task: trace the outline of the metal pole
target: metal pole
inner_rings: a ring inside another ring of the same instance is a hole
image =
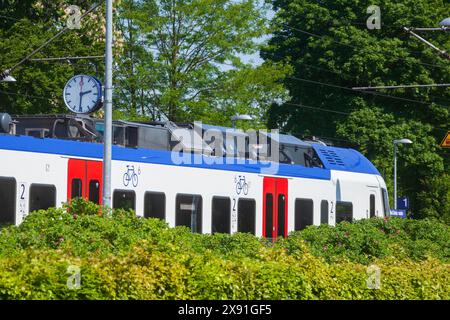
[[[450,31],[450,29],[449,27],[441,26],[443,27],[439,27],[419,28],[410,28],[411,30],[416,31],[446,31]]]
[[[397,210],[397,145],[394,141],[394,209]]]
[[[106,61],[105,84],[105,102],[104,106],[105,110],[104,125],[104,146],[103,169],[103,206],[106,208],[112,208],[111,193],[111,169],[112,147],[112,98],[113,94],[112,79],[112,74],[113,58],[112,54],[113,30],[113,9],[112,0],[106,0]]]
[[[411,28],[408,28],[404,27],[404,30],[408,32],[415,37],[429,46],[440,53],[441,55],[450,60],[450,54],[446,52],[446,51],[439,48],[434,45],[433,44],[422,37],[418,35],[411,30]]]

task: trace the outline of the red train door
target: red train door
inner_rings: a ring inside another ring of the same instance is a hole
[[[101,204],[102,200],[102,162],[98,161],[92,161],[77,159],[69,159],[68,168],[68,189],[67,199],[69,200],[74,198],[81,197],[98,204]]]
[[[279,178],[265,177],[263,183],[263,236],[268,238],[287,237],[288,212],[288,180],[283,178]]]

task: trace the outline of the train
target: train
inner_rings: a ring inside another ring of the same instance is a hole
[[[290,232],[303,229],[310,225],[335,224],[342,222],[390,215],[389,202],[385,181],[374,165],[359,152],[353,149],[336,147],[318,142],[301,140],[289,135],[282,135],[277,140],[280,153],[285,154],[298,152],[298,161],[279,160],[275,170],[266,170],[273,162],[228,155],[219,157],[211,152],[195,152],[183,154],[186,161],[180,161],[180,155],[173,146],[153,148],[115,144],[112,149],[111,190],[113,208],[133,209],[138,217],[163,219],[170,227],[185,226],[198,233],[229,233],[244,232],[267,238],[287,237]],[[103,143],[74,138],[70,139],[59,137],[55,125],[65,121],[55,118],[50,129],[40,130],[44,135],[34,135],[32,129],[40,125],[27,123],[30,118],[15,117],[4,129],[0,136],[0,224],[21,224],[30,212],[51,207],[60,207],[74,198],[81,197],[102,205]],[[153,141],[167,136],[167,132],[160,131],[170,125],[116,122],[115,128],[139,128],[143,130],[159,130],[157,138],[145,137]],[[101,136],[101,120],[92,122],[90,129],[83,125],[83,119],[68,120],[68,124],[76,122],[87,131],[96,132]],[[307,163],[308,153],[313,154],[315,161]],[[20,122],[31,128],[20,131]],[[222,133],[227,128],[215,127]],[[175,134],[173,129],[168,136]]]

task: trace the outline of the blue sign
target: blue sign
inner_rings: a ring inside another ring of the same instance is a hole
[[[397,199],[397,209],[405,210],[409,209],[409,198],[407,197],[400,197],[398,198]]]
[[[397,217],[405,219],[406,217],[406,210],[402,209],[396,209],[398,210],[392,209],[391,208],[390,213],[391,217]]]

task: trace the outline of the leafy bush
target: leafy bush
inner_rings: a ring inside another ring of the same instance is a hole
[[[100,212],[100,207],[79,200],[62,209],[51,209],[30,214],[20,226],[9,226],[0,231],[0,299],[450,299],[449,234],[448,226],[430,220],[420,221],[371,219],[350,224],[343,223],[333,228],[328,226],[310,227],[274,244],[247,234],[226,235],[222,234],[206,235],[194,234],[184,227],[170,228],[161,220],[137,218],[132,211]],[[367,289],[368,263],[376,265],[381,272],[381,288],[377,290]],[[81,286],[73,291],[67,286],[69,266],[79,266],[81,271]]]
[[[292,253],[296,251],[301,241],[306,241],[310,247],[313,254],[324,258],[329,262],[337,261],[344,258],[349,260],[367,264],[377,258],[392,256],[399,258],[410,258],[414,260],[422,260],[429,256],[437,258],[444,262],[450,262],[450,227],[436,220],[410,220],[395,218],[373,219],[361,220],[350,223],[345,222],[333,227],[327,225],[311,226],[300,232],[293,232],[291,236],[279,243]]]

